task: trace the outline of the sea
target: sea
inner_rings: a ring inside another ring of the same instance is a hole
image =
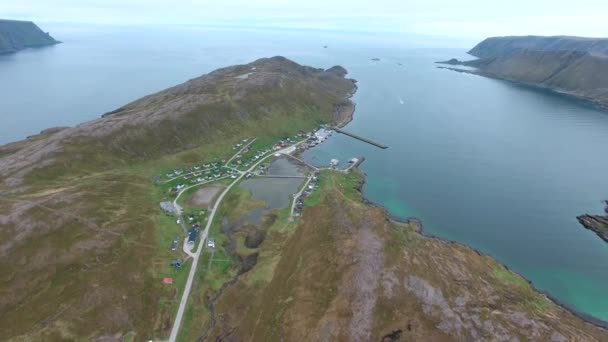
[[[384,32],[204,26],[136,27],[38,23],[63,44],[0,56],[0,144],[16,141],[50,127],[77,125],[136,99],[225,66],[247,63],[259,58],[281,55],[297,62],[321,68],[343,65],[358,82],[358,90],[353,98],[357,108],[352,121],[344,129],[390,146],[384,150],[339,134],[304,155],[308,161],[326,166],[333,157],[344,163],[352,157],[364,156],[367,160],[360,166],[367,179],[363,191],[367,199],[386,208],[396,218],[418,217],[423,221],[425,234],[461,243],[491,256],[532,282],[533,286],[579,314],[601,322],[608,322],[608,245],[577,222],[576,215],[603,212],[602,200],[608,199],[608,115],[586,103],[522,85],[437,68],[436,61],[467,57],[466,51],[477,42],[473,40]]]

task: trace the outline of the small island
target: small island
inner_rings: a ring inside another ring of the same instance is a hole
[[[29,21],[24,21],[0,19],[0,54],[7,54],[17,52],[27,48],[41,47],[59,44],[60,42],[56,40],[47,32],[42,31],[37,25]]]

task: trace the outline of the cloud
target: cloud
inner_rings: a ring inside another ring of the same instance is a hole
[[[6,2],[0,7],[0,17],[33,20],[39,22],[61,22],[129,25],[231,25],[265,27],[313,28],[341,30],[400,32],[461,37],[479,37],[491,35],[534,34],[563,34],[593,36],[608,36],[608,27],[599,13],[608,13],[608,1],[588,0],[576,2],[560,0],[515,0],[500,2],[481,0],[428,0],[424,1],[402,0],[332,0],[307,0],[297,1],[275,0],[225,0],[221,1],[195,0],[168,1],[152,0],[21,0]]]

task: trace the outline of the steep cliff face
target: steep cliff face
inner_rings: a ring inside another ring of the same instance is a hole
[[[43,32],[37,25],[32,22],[0,19],[0,54],[13,53],[26,48],[33,47],[37,47],[51,45],[60,43],[47,33]]]
[[[601,39],[559,36],[551,37],[525,36],[527,37],[495,37],[486,39],[468,52],[479,59],[463,62],[450,60],[448,64],[457,64],[477,67],[478,69],[470,72],[485,76],[510,80],[535,85],[571,95],[593,102],[604,108],[608,108],[608,39]]]

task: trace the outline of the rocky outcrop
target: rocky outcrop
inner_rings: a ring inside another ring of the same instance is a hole
[[[441,63],[453,65],[463,65],[478,68],[475,70],[456,70],[485,76],[519,82],[544,88],[592,102],[604,109],[608,109],[608,39],[604,39],[558,36],[552,37],[525,36],[527,37],[495,37],[486,39],[470,50],[469,54],[479,59],[468,61],[461,61],[454,59]]]
[[[60,43],[49,35],[51,34],[42,31],[34,22],[24,21],[8,20],[0,19],[0,54],[13,53],[28,48],[46,46]]]
[[[592,215],[586,214],[577,217],[577,220],[586,228],[594,232],[602,239],[608,243],[608,215],[604,216],[598,215]],[[606,206],[604,211],[608,214],[608,201],[605,201]]]

